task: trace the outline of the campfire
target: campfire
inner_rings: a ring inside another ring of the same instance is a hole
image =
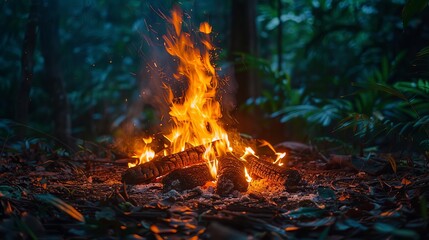
[[[177,70],[173,77],[187,86],[182,96],[175,96],[171,87],[163,84],[167,92],[166,103],[169,107],[169,115],[173,125],[163,137],[169,142],[163,146],[156,146],[157,141],[152,137],[143,138],[144,146],[135,163],[129,163],[129,168],[123,175],[123,181],[128,184],[140,184],[155,181],[161,176],[165,185],[179,185],[181,190],[203,185],[209,181],[214,181],[216,185],[216,191],[221,195],[226,195],[236,191],[245,192],[253,178],[263,178],[286,187],[299,179],[296,171],[286,169],[284,163],[286,152],[278,153],[268,142],[242,138],[235,132],[226,130],[221,123],[222,108],[218,99],[219,82],[215,67],[211,61],[211,52],[215,49],[210,39],[212,27],[208,22],[201,23],[199,27],[199,33],[186,32],[182,27],[183,21],[183,14],[179,8],[174,8],[171,13],[171,17],[166,17],[169,24],[168,33],[163,36],[165,49],[177,63]],[[200,40],[196,43],[193,39]]]

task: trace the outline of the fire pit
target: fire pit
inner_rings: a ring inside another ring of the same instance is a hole
[[[163,36],[166,51],[177,61],[177,71],[173,77],[187,86],[182,96],[175,96],[171,87],[164,84],[167,91],[166,103],[169,107],[169,113],[173,126],[162,136],[169,142],[156,154],[152,147],[159,148],[159,146],[153,146],[153,137],[144,138],[145,145],[136,163],[129,163],[130,169],[123,174],[123,181],[128,184],[138,184],[154,182],[158,177],[166,176],[165,184],[172,184],[176,179],[179,183],[181,189],[203,185],[208,181],[216,181],[216,191],[221,195],[226,195],[236,191],[245,192],[252,177],[264,178],[274,183],[289,187],[296,185],[299,181],[299,175],[297,171],[285,169],[283,161],[287,153],[277,153],[269,143],[265,142],[259,145],[269,147],[269,154],[257,156],[250,145],[258,146],[250,140],[244,140],[236,133],[225,129],[221,121],[222,111],[217,92],[219,88],[216,70],[210,59],[210,52],[215,49],[210,40],[211,27],[206,21],[200,24],[198,37],[182,29],[183,15],[179,8],[175,8],[171,13],[171,17],[167,19],[170,25],[167,34]],[[199,39],[197,44],[193,39]]]

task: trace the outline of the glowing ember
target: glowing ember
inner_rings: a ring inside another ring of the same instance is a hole
[[[248,172],[246,166],[244,169],[246,180],[246,181],[250,183],[252,180],[252,178]]]

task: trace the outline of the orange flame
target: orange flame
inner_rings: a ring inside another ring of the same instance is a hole
[[[239,158],[245,161],[246,161],[246,157],[250,155],[252,155],[256,157],[256,158],[260,158],[256,155],[255,156],[255,151],[250,147],[246,147],[245,150],[244,154]]]
[[[212,30],[212,26],[207,23],[208,22],[204,22],[200,24],[199,31],[206,34],[210,34]]]
[[[141,155],[139,157],[137,162],[135,163],[128,163],[128,167],[130,168],[143,163],[145,162],[149,162],[151,160],[155,157],[155,152],[148,146],[152,143],[153,139],[152,137],[147,137],[149,138],[143,138],[143,142],[145,143],[145,147],[144,145]]]
[[[198,31],[204,34],[193,34],[187,32],[182,29],[183,19],[183,14],[178,7],[172,10],[170,19],[166,17],[171,26],[166,35],[163,36],[165,49],[177,61],[177,72],[172,76],[178,81],[185,81],[187,88],[183,95],[179,98],[173,94],[173,89],[164,84],[168,94],[166,103],[170,105],[169,112],[173,125],[172,129],[164,136],[170,142],[168,146],[164,146],[164,155],[175,153],[183,151],[189,146],[205,145],[206,150],[203,156],[207,163],[213,176],[216,177],[218,164],[217,158],[222,155],[233,150],[228,139],[228,135],[224,128],[220,125],[220,119],[222,115],[221,107],[219,102],[216,98],[216,92],[218,88],[218,80],[215,68],[210,59],[210,51],[215,49],[211,42],[209,34],[212,32],[212,26],[206,22],[201,23]],[[145,145],[139,158],[138,164],[129,164],[130,167],[149,161],[154,158],[155,152],[150,148],[153,138],[143,138]],[[252,155],[259,158],[250,147],[246,147],[245,152],[241,159],[245,161],[247,156]],[[284,164],[279,161],[285,156],[285,153],[277,153],[277,158],[272,164]],[[193,35],[201,37],[198,45],[192,41]],[[246,178],[248,182],[253,181],[245,167]],[[275,152],[273,147],[267,142],[262,143],[267,145]],[[153,66],[157,67],[156,62]]]
[[[280,166],[284,165],[282,164],[284,163],[279,161],[281,160],[286,156],[286,152],[280,153],[277,152],[275,153],[277,157],[276,156],[276,160],[272,163],[274,164],[278,164]]]
[[[277,156],[275,161],[273,161],[273,164],[276,164],[280,166],[283,166],[284,163],[280,161],[286,156],[286,152],[282,153],[276,152],[273,146],[268,142],[264,140],[258,140],[261,141],[261,145],[259,146],[266,146],[272,150],[275,154]]]
[[[245,166],[244,171],[246,179],[246,181],[250,183],[252,180],[252,178],[248,172],[246,167]]]
[[[230,149],[227,133],[220,124],[219,120],[222,116],[220,103],[216,99],[216,92],[218,85],[218,81],[215,69],[210,60],[210,50],[215,49],[212,45],[208,34],[211,32],[211,26],[206,22],[201,24],[200,31],[206,34],[201,41],[203,44],[199,47],[193,42],[189,33],[182,31],[182,14],[179,8],[175,8],[172,12],[172,16],[168,21],[173,25],[174,31],[170,30],[164,37],[166,51],[172,56],[176,58],[178,63],[177,72],[173,77],[179,81],[186,80],[188,85],[185,93],[180,100],[174,99],[173,90],[167,86],[170,109],[169,113],[174,124],[172,131],[164,136],[170,141],[170,148],[173,153],[183,151],[188,143],[193,146],[212,143],[214,141],[219,140],[212,146],[207,146],[206,151],[203,156],[206,160],[211,170],[212,175],[216,176],[217,162],[216,157],[224,153]]]

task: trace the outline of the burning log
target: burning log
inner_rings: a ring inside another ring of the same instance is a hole
[[[218,170],[217,189],[216,190],[219,195],[226,195],[231,193],[235,190],[242,192],[246,192],[248,187],[248,183],[246,180],[244,169],[245,165],[243,161],[233,155],[229,153],[218,159],[219,163]]]
[[[271,162],[263,160],[251,155],[246,157],[248,171],[252,174],[261,178],[263,178],[273,182],[281,184],[287,188],[285,189],[294,189],[298,185],[301,180],[301,176],[298,171],[290,169],[286,169]]]
[[[204,185],[208,181],[213,181],[215,180],[212,176],[208,167],[207,164],[200,164],[192,166],[186,168],[178,169],[173,171],[167,175],[161,180],[164,185],[164,191],[168,191],[173,189],[179,191],[195,188],[195,187]]]
[[[202,156],[206,149],[202,144],[201,146],[193,147],[181,152],[158,158],[148,162],[133,167],[126,170],[122,177],[123,182],[130,184],[137,184],[146,183],[150,182],[157,177],[162,176],[173,171],[174,170],[182,168],[193,165],[204,163],[205,161]]]

